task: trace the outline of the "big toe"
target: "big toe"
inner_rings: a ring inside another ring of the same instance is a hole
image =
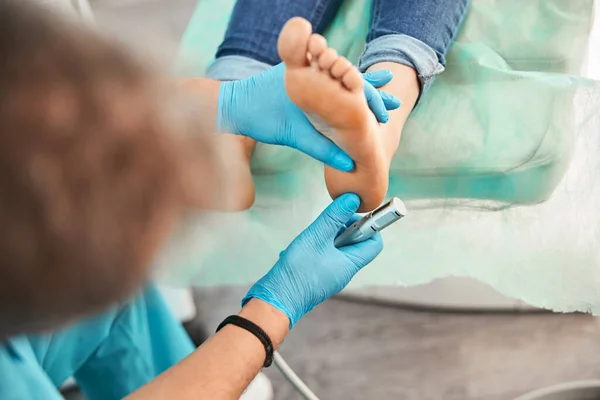
[[[284,26],[280,34],[278,41],[278,51],[281,58],[289,67],[302,67],[308,65],[307,55],[309,42],[312,32],[312,26],[308,21],[300,17],[296,17],[289,20]]]

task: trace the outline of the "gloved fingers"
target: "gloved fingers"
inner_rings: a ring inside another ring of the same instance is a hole
[[[313,223],[309,229],[309,231],[314,231],[319,233],[322,237],[317,239],[334,241],[333,240],[338,231],[345,226],[348,221],[354,216],[360,204],[360,199],[356,194],[348,193],[339,197],[330,204]]]
[[[332,141],[313,129],[312,131],[302,132],[295,131],[294,135],[295,141],[288,143],[282,143],[298,150],[323,163],[333,168],[346,172],[352,171],[354,167],[354,163],[352,159]]]
[[[389,119],[389,115],[386,106],[382,97],[377,89],[372,85],[369,82],[365,81],[364,86],[364,93],[369,107],[375,116],[379,123],[386,123]]]
[[[363,215],[355,214],[347,221],[344,227],[342,227],[342,231],[343,230],[347,228],[355,222],[361,219]]]
[[[393,76],[390,70],[380,70],[364,73],[363,77],[365,81],[364,88],[365,97],[370,108],[380,123],[386,123],[389,119],[388,110],[392,110],[396,109],[400,106],[401,102],[398,98],[388,93],[375,89],[385,85],[391,81]]]
[[[376,88],[380,88],[388,83],[393,79],[393,73],[389,70],[378,70],[376,71],[372,71],[362,74],[364,80]]]
[[[348,227],[355,222],[361,219],[362,217],[362,215],[356,214],[350,218],[346,224],[346,227]]]
[[[398,109],[401,105],[401,100],[395,96],[383,91],[379,90],[378,91],[378,92],[385,106],[385,107],[388,111]]]
[[[336,237],[343,233],[350,225],[357,221],[361,219],[362,217],[361,215],[355,214],[347,221],[343,227],[341,227],[336,235]]]
[[[363,76],[364,80],[375,88],[378,89],[383,86],[389,83],[393,78],[393,73],[389,70],[380,70],[364,73]],[[378,90],[379,95],[381,96],[386,109],[388,110],[394,110],[400,107],[402,101],[395,96],[383,91]]]
[[[346,254],[346,255],[353,263],[357,268],[357,272],[372,261],[380,254],[383,249],[383,241],[380,233],[379,232],[369,239],[363,242],[341,248],[340,251]]]

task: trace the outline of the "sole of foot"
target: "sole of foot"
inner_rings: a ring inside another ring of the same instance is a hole
[[[389,163],[386,159],[380,136],[380,126],[370,109],[364,95],[362,74],[346,59],[338,55],[334,49],[328,48],[326,40],[320,35],[312,33],[310,22],[298,17],[287,22],[280,35],[278,45],[279,55],[286,65],[285,82],[287,92],[291,100],[306,113],[328,125],[331,130],[319,130],[346,152],[355,161],[355,169],[351,172],[344,172],[325,166],[325,181],[332,199],[346,193],[356,193],[361,199],[360,213],[370,211],[381,204],[387,194]]]

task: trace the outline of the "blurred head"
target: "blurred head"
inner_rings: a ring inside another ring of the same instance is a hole
[[[190,199],[181,183],[182,171],[190,168],[182,162],[189,158],[191,148],[201,154],[210,152],[203,141],[195,141],[193,147],[185,144],[185,134],[165,111],[165,86],[120,49],[80,27],[64,24],[48,13],[30,8],[24,0],[1,0],[0,5],[0,336],[49,328],[122,299],[143,282],[152,256],[190,201],[200,203],[199,199]]]

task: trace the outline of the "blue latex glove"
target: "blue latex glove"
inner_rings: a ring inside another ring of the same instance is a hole
[[[272,269],[251,288],[243,300],[243,304],[252,298],[261,299],[285,313],[290,318],[290,329],[303,316],[316,306],[345,288],[356,273],[373,260],[383,250],[383,242],[379,233],[364,242],[338,249],[334,245],[334,240],[341,230],[361,218],[355,214],[361,202],[356,194],[345,194],[336,199],[324,212],[281,253],[278,261]]]
[[[389,110],[394,110],[400,107],[401,101],[396,97],[383,91],[376,89],[389,83],[393,78],[392,72],[388,70],[380,70],[369,72],[363,74],[363,78],[365,81],[364,90],[368,105],[380,123],[387,123],[389,119]]]
[[[222,82],[219,95],[218,130],[247,136],[263,143],[287,146],[298,150],[334,168],[344,171],[351,171],[355,166],[350,157],[331,141],[319,133],[308,120],[301,109],[290,100],[285,89],[284,80],[285,64],[278,65],[256,76],[238,81]],[[400,100],[389,94],[377,90],[374,86],[380,87],[391,81],[393,74],[389,71],[383,70],[365,74],[365,94],[370,107],[380,122],[388,122],[388,111],[400,107]]]

